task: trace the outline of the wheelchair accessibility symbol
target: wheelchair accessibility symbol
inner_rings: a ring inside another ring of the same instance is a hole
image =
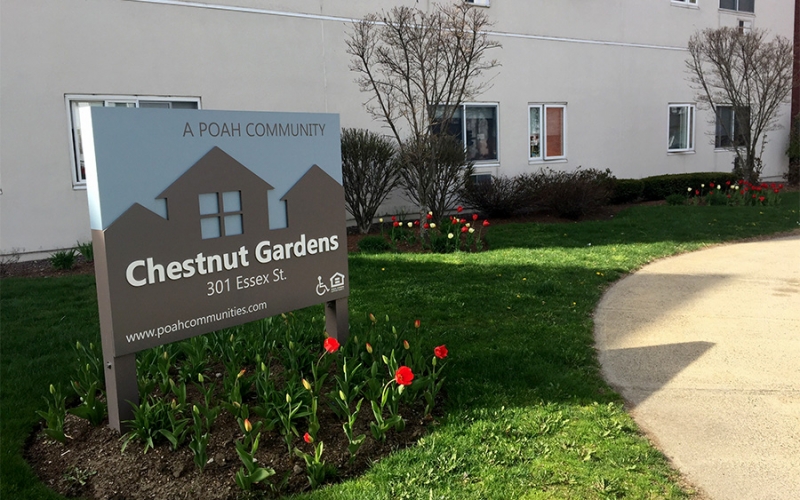
[[[320,296],[321,296],[328,292],[329,290],[328,286],[323,283],[322,278],[321,276],[318,276],[318,283],[316,289],[316,293]]]
[[[344,290],[345,286],[345,275],[341,273],[337,272],[331,276],[329,280],[330,284],[330,287],[324,283],[322,277],[318,275],[318,282],[316,286],[316,291],[317,295],[322,296],[330,292],[336,292]]]

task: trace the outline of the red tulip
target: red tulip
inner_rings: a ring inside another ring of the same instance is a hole
[[[409,367],[405,366],[400,366],[397,370],[395,374],[395,381],[400,385],[406,386],[410,385],[413,380],[414,376],[413,372]]]
[[[325,339],[323,345],[324,349],[329,353],[335,353],[339,349],[340,345],[337,339],[329,337]]]
[[[441,345],[434,348],[434,353],[437,358],[442,359],[446,358],[448,354],[448,351],[445,345]]]

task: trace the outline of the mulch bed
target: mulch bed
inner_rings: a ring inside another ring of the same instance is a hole
[[[194,464],[191,450],[185,445],[174,452],[166,442],[143,454],[143,445],[133,440],[123,454],[120,434],[105,424],[94,427],[86,420],[68,414],[65,423],[65,433],[71,438],[64,444],[48,439],[37,429],[23,454],[44,484],[65,496],[94,499],[133,500],[157,499],[192,500],[229,500],[248,498],[235,482],[234,475],[242,466],[233,442],[243,437],[233,416],[223,410],[215,422],[208,447],[209,462],[202,473]],[[368,435],[353,464],[349,464],[348,443],[339,420],[326,405],[320,405],[318,438],[324,443],[323,459],[338,469],[338,475],[329,481],[336,482],[361,475],[375,462],[397,450],[413,445],[436,421],[422,418],[422,411],[411,409],[402,412],[407,425],[401,434],[390,430],[384,443],[377,442],[370,436],[369,423],[372,417],[369,402],[365,400],[354,429],[355,433]],[[295,456],[290,456],[282,437],[274,432],[262,432],[256,457],[260,466],[273,468],[276,473],[263,484],[253,485],[253,491],[259,493],[255,498],[269,498],[306,491],[310,488],[303,461]],[[307,453],[313,453],[312,447],[296,437],[294,444]]]

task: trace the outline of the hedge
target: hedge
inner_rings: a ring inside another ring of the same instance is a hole
[[[716,184],[724,184],[729,181],[732,183],[738,180],[737,176],[729,172],[699,172],[695,173],[674,174],[653,176],[640,179],[616,179],[611,203],[615,204],[628,203],[643,200],[648,201],[665,200],[668,196],[676,194],[685,195],[690,187],[694,189],[699,189],[701,184],[709,185],[712,181]]]

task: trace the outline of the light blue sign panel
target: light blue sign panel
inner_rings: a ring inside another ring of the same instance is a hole
[[[334,114],[257,112],[86,107],[81,109],[81,123],[85,124],[83,134],[91,229],[103,231],[136,202],[166,218],[166,203],[156,198],[191,166],[217,145],[224,151],[275,188],[269,195],[270,228],[277,229],[286,227],[286,210],[281,198],[312,165],[316,165],[341,184],[341,158],[339,136],[339,116]]]

